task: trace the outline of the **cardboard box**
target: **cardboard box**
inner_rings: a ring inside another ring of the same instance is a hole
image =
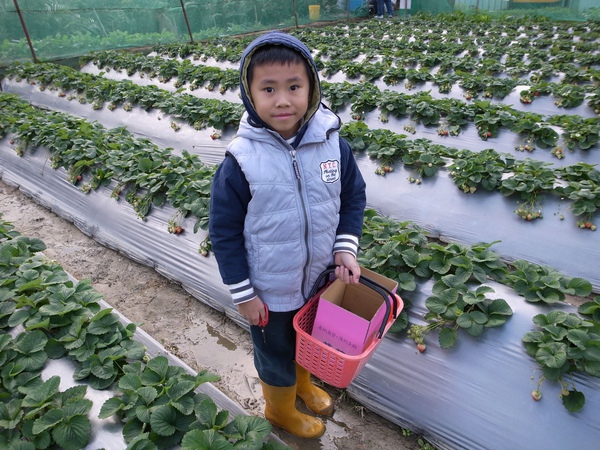
[[[386,306],[383,297],[373,289],[363,284],[346,284],[336,279],[321,295],[319,301],[312,331],[312,337],[345,354],[354,356],[362,353],[371,343],[380,328],[382,321],[387,320],[385,316]],[[361,268],[361,274],[385,287],[395,294],[397,287],[396,282],[367,269]]]

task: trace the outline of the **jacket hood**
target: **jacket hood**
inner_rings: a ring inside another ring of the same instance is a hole
[[[253,54],[260,47],[266,45],[279,45],[286,46],[299,52],[308,62],[311,69],[314,85],[312,96],[309,100],[308,110],[304,118],[304,124],[311,118],[318,109],[321,102],[321,90],[317,67],[312,57],[310,50],[298,39],[286,33],[279,31],[271,31],[260,36],[250,43],[244,51],[241,58],[240,65],[240,87],[242,100],[248,114],[248,121],[252,126],[269,127],[260,118],[256,112],[251,98],[249,94],[249,86],[247,82],[247,70]]]

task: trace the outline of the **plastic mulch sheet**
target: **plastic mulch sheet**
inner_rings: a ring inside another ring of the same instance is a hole
[[[509,288],[497,283],[486,283],[496,291],[489,297],[505,299],[514,311],[513,316],[501,327],[487,330],[475,339],[460,331],[457,344],[452,349],[441,349],[437,344],[437,336],[434,331],[426,337],[427,349],[422,354],[417,351],[413,342],[404,335],[396,336],[388,334],[366,366],[347,390],[353,398],[394,422],[418,432],[440,449],[499,450],[527,448],[533,450],[562,450],[572,448],[591,450],[597,448],[600,437],[600,423],[595,416],[600,406],[600,378],[576,376],[575,381],[578,390],[584,393],[586,400],[583,410],[577,413],[569,413],[563,406],[559,397],[561,390],[559,385],[547,381],[542,385],[543,397],[539,402],[533,401],[530,394],[536,387],[540,371],[534,360],[526,355],[521,340],[522,336],[534,328],[531,319],[534,315],[558,309],[573,313],[576,309],[568,305],[543,305],[527,303]],[[411,295],[412,304],[409,313],[410,323],[425,324],[422,318],[427,311],[423,304],[431,292],[432,283],[428,282],[420,287],[417,295]]]
[[[544,396],[541,402],[532,402],[530,394],[537,384],[532,378],[538,365],[526,354],[521,342],[522,335],[534,328],[531,318],[545,308],[526,302],[505,286],[490,283],[498,297],[505,298],[515,313],[502,328],[488,330],[477,339],[461,333],[457,345],[449,350],[439,349],[434,332],[428,338],[428,349],[421,355],[404,333],[399,336],[387,335],[367,365],[348,389],[350,395],[364,405],[399,425],[421,433],[439,448],[499,449],[520,448],[527,442],[527,448],[545,450],[571,448],[576,438],[578,449],[594,449],[600,437],[600,424],[595,417],[600,405],[600,379],[584,376],[576,378],[577,388],[586,395],[586,406],[579,413],[568,413],[558,398],[559,387],[547,382],[543,386]],[[0,141],[0,175],[6,183],[19,186],[21,190],[61,216],[72,221],[84,232],[109,247],[117,249],[133,259],[153,267],[167,277],[177,281],[196,298],[225,313],[241,326],[246,326],[231,305],[228,293],[220,282],[214,258],[198,255],[197,248],[204,235],[187,233],[178,236],[167,233],[167,221],[173,212],[166,208],[155,209],[146,222],[140,222],[128,204],[110,198],[111,186],[85,195],[67,181],[63,170],[48,170],[44,148],[19,158],[9,146],[6,138]],[[420,324],[425,311],[424,302],[432,287],[426,284],[411,295],[412,305],[409,311],[411,323]],[[575,312],[574,306],[558,305],[566,311]]]

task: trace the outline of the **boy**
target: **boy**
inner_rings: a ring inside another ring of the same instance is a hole
[[[297,39],[282,32],[268,32],[254,40],[243,53],[240,65],[240,89],[246,111],[241,120],[237,136],[230,144],[213,180],[211,196],[209,229],[212,246],[223,282],[228,286],[238,311],[249,322],[254,350],[254,360],[265,398],[265,417],[273,424],[297,436],[308,438],[321,437],[326,427],[318,418],[299,412],[294,406],[297,394],[315,414],[328,415],[333,412],[333,401],[327,393],[310,382],[310,372],[295,364],[295,333],[293,319],[319,275],[332,263],[336,264],[335,276],[347,283],[357,283],[361,272],[356,260],[366,202],[365,184],[347,142],[339,137],[340,119],[322,104],[318,71],[307,47]],[[267,325],[261,328],[258,322],[267,318],[269,312]]]

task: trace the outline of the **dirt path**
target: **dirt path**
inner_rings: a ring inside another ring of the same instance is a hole
[[[252,360],[252,349],[248,333],[224,315],[197,300],[178,285],[168,280],[149,267],[143,266],[112,250],[102,246],[81,232],[77,227],[36,203],[18,190],[0,181],[0,212],[21,234],[41,239],[47,245],[46,256],[58,262],[66,271],[79,280],[89,278],[96,290],[104,295],[104,300],[132,321],[140,324],[141,328],[195,370],[207,369],[222,376],[214,385],[253,414],[262,415],[264,402]],[[408,433],[345,396],[344,391],[325,386],[336,402],[336,412],[327,422],[327,433],[318,441],[299,440],[277,429],[273,430],[291,447],[298,450],[409,450],[422,448],[417,437]]]

